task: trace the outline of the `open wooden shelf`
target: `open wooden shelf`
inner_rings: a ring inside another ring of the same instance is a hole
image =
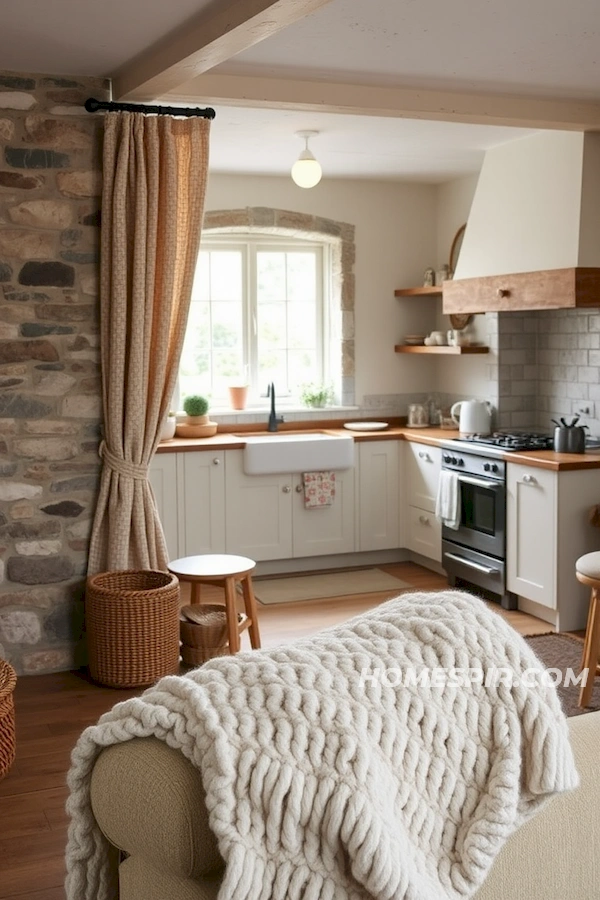
[[[429,295],[433,295],[442,296],[442,288],[439,284],[438,286],[426,286],[394,290],[394,295],[397,297],[405,297]]]
[[[473,354],[487,354],[489,351],[489,347],[481,345],[458,346],[440,345],[429,346],[419,345],[395,345],[395,353],[428,354],[464,355]]]

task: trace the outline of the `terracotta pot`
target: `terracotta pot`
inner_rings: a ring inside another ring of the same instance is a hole
[[[210,437],[217,433],[218,424],[210,421],[207,415],[204,417],[188,417],[188,421],[184,423],[178,423],[176,429],[176,433],[178,437],[187,438],[197,438]],[[206,419],[207,421],[203,424],[191,424],[189,419]]]
[[[245,409],[247,401],[248,385],[242,386],[233,386],[229,387],[230,404],[232,409],[239,410]]]

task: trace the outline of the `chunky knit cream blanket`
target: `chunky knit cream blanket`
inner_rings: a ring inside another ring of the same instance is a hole
[[[540,664],[524,640],[482,602],[462,592],[406,594],[342,625],[285,647],[217,659],[183,677],[168,676],[139,697],[120,703],[82,734],[71,756],[67,900],[113,900],[114,878],[107,861],[106,842],[95,825],[89,803],[90,772],[102,747],[151,734],[180,750],[200,770],[206,792],[210,823],[226,865],[220,900],[444,900],[473,897],[508,836],[553,794],[578,786],[565,720],[554,688],[521,684],[519,674]],[[467,686],[396,685],[399,670],[448,667],[489,670],[494,665],[514,671],[514,684],[473,681]],[[391,668],[382,684],[366,677]]]

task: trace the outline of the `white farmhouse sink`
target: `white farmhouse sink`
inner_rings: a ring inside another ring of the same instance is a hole
[[[289,473],[349,468],[354,466],[354,441],[351,435],[334,435],[323,432],[277,432],[257,435],[238,434],[246,443],[244,450],[244,470],[246,474],[266,474]]]

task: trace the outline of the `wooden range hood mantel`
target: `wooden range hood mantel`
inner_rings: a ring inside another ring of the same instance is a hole
[[[600,268],[575,267],[531,272],[523,272],[510,275],[498,275],[443,281],[442,292],[443,314],[523,311],[532,310],[600,307]]]

